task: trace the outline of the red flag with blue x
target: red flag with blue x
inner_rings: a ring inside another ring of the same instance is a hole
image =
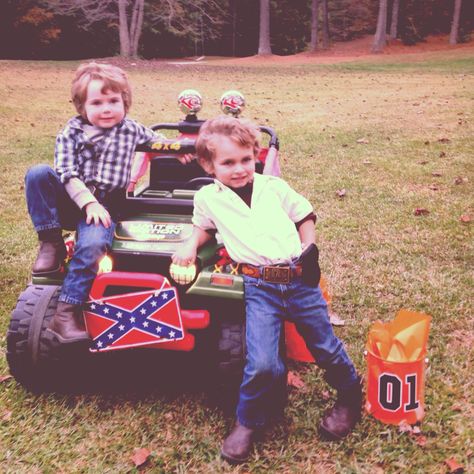
[[[112,350],[183,339],[184,334],[176,288],[168,287],[157,290],[140,292],[117,296],[105,297],[98,300],[89,301],[85,304],[84,311],[88,331],[93,339],[90,350],[94,352]]]

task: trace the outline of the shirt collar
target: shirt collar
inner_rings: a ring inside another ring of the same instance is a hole
[[[84,125],[89,124],[90,126],[90,123],[80,115],[78,115],[74,117],[69,121],[69,126],[74,129],[78,129],[79,130],[84,131]],[[126,126],[129,130],[133,130],[130,123],[129,124],[129,119],[128,121],[125,115],[124,117],[121,122],[120,122],[112,128],[116,128],[118,129],[122,127],[122,126]]]

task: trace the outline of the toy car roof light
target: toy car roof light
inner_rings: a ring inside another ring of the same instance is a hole
[[[193,89],[184,89],[178,96],[178,104],[181,111],[187,116],[195,116],[202,108],[203,103],[201,94],[197,91]]]
[[[246,104],[243,94],[236,90],[231,90],[224,92],[220,99],[220,103],[221,109],[225,114],[230,114],[237,118],[241,114],[244,109]]]

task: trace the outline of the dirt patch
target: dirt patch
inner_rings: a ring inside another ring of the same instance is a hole
[[[301,64],[334,64],[346,62],[367,61],[387,61],[394,62],[421,61],[432,55],[444,57],[443,52],[447,55],[454,51],[468,57],[474,57],[474,41],[450,46],[448,36],[430,36],[424,42],[409,46],[404,44],[399,40],[392,41],[387,45],[382,53],[376,54],[371,53],[371,48],[374,36],[370,35],[353,41],[333,43],[328,50],[321,50],[314,53],[304,52],[293,55],[284,56],[274,55],[262,56],[258,55],[240,58],[217,57],[183,58],[167,59],[133,60],[116,57],[101,59],[125,67],[134,66],[140,68],[148,68],[168,66],[175,67],[186,65],[218,65],[243,66],[280,64],[284,65]]]

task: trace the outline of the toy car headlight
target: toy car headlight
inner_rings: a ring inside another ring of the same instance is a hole
[[[186,285],[191,283],[195,279],[197,272],[197,268],[195,264],[188,266],[183,266],[171,263],[169,270],[171,278],[178,284],[182,285]]]
[[[106,255],[99,261],[99,265],[98,274],[99,274],[111,272],[113,268],[113,262],[112,258],[108,255]]]

